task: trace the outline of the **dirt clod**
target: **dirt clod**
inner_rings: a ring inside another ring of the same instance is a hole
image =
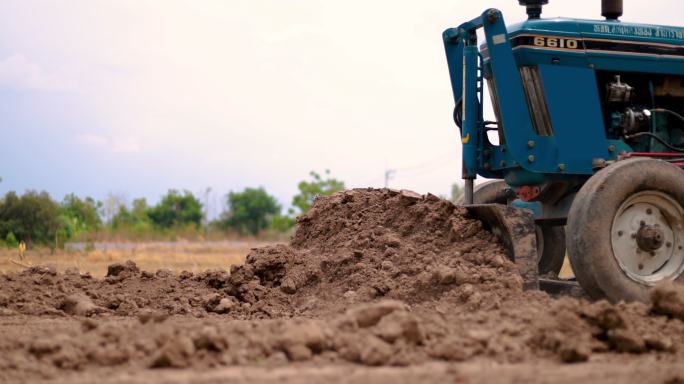
[[[153,358],[150,367],[155,368],[164,368],[168,367],[181,368],[187,367],[190,363],[189,359],[195,352],[195,348],[194,344],[190,338],[185,336],[180,335],[178,337],[170,339],[163,345],[158,353]]]
[[[124,263],[119,263],[113,264],[108,266],[107,277],[114,276],[118,276],[122,274],[134,275],[140,272],[138,267],[135,264],[135,263],[129,260]]]
[[[138,313],[138,317],[139,321],[143,324],[150,322],[160,323],[166,320],[170,316],[166,313],[161,311],[152,310],[144,310]]]
[[[387,342],[393,343],[399,339],[401,339],[411,344],[417,344],[423,341],[424,337],[420,319],[414,315],[401,309],[400,311],[394,311],[381,318],[377,325],[375,334]]]
[[[663,284],[661,284],[651,291],[651,299],[653,306],[652,308],[655,313],[661,314],[684,321],[684,286],[671,282]]]
[[[97,313],[104,311],[104,309],[94,304],[90,298],[83,294],[76,293],[66,297],[59,305],[59,309],[70,315],[79,316],[91,316]]]
[[[359,353],[359,361],[364,364],[372,366],[382,365],[387,363],[392,355],[393,351],[389,344],[374,336],[370,335],[363,340],[363,344]]]
[[[395,311],[406,311],[407,307],[404,303],[393,300],[386,300],[376,303],[363,305],[350,309],[347,313],[356,323],[358,326],[363,328],[375,325],[385,316]]]

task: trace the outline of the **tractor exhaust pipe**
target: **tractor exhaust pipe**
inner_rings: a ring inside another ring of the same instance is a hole
[[[608,20],[618,20],[619,17],[623,15],[623,0],[602,0],[602,15]]]
[[[529,19],[539,19],[541,15],[543,6],[548,4],[548,0],[519,0],[519,4],[526,7],[527,14]]]

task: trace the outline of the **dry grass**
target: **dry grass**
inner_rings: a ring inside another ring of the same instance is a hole
[[[50,249],[36,249],[25,252],[24,261],[20,261],[18,249],[6,249],[0,250],[0,272],[20,271],[25,268],[14,261],[28,265],[54,265],[59,271],[63,271],[67,268],[76,267],[83,273],[89,272],[94,276],[101,277],[106,275],[107,265],[132,259],[142,270],[154,271],[163,268],[168,268],[177,273],[185,270],[193,272],[199,272],[209,269],[216,268],[229,269],[232,264],[241,264],[251,248],[262,246],[268,243],[250,241],[223,241],[219,242],[170,242],[164,243],[158,242],[121,244],[113,249],[104,249],[89,251],[61,250],[51,254]]]

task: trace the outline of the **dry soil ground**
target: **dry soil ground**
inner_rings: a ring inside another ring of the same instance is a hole
[[[309,213],[300,219],[298,229],[291,243],[253,249],[242,266],[198,272],[146,271],[132,262],[111,264],[104,279],[70,268],[63,273],[41,266],[0,275],[0,380],[11,382],[57,381],[62,382],[274,382],[404,383],[427,382],[540,382],[649,382],[674,384],[684,382],[684,288],[672,284],[655,288],[649,303],[614,304],[567,297],[553,298],[541,292],[523,292],[521,279],[492,234],[488,232],[464,210],[438,198],[388,190],[350,190],[317,201]]]
[[[135,242],[97,243],[97,249],[90,251],[85,251],[73,249],[59,250],[52,252],[47,248],[37,248],[27,251],[22,260],[17,249],[0,249],[0,272],[19,272],[26,268],[24,265],[53,265],[58,271],[63,271],[69,268],[77,268],[83,273],[89,273],[95,277],[105,277],[108,265],[118,262],[133,261],[142,269],[150,270],[169,269],[177,273],[183,271],[198,272],[214,268],[225,268],[233,264],[242,264],[250,249],[268,244],[260,241],[244,240],[226,240],[222,241],[201,241],[194,242],[186,241],[164,242]]]

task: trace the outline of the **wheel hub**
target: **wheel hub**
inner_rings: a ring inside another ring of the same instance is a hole
[[[647,225],[643,224],[638,230],[636,236],[636,241],[639,248],[643,251],[649,252],[657,250],[662,247],[664,243],[664,239],[665,235],[663,230],[658,227],[654,225]]]
[[[614,256],[624,273],[637,282],[648,285],[653,285],[662,280],[675,278],[681,274],[684,267],[684,252],[682,248],[684,244],[684,211],[678,202],[667,195],[656,191],[644,191],[631,196],[619,208],[614,218],[611,233],[611,241]]]

